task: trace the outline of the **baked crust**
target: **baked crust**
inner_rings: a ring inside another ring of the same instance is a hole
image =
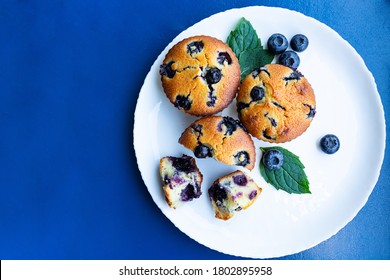
[[[195,121],[186,128],[179,139],[180,144],[193,151],[196,157],[212,157],[217,160],[226,164],[242,166],[250,170],[254,168],[256,157],[256,155],[254,143],[251,137],[245,130],[239,121],[227,116],[209,116],[207,117],[203,117]],[[205,147],[209,151],[205,155],[199,156],[197,150],[200,147]]]
[[[173,46],[166,55],[160,68],[161,79],[164,92],[172,104],[179,109],[191,115],[200,116],[212,115],[221,111],[229,105],[235,97],[237,92],[240,81],[240,68],[238,60],[235,54],[227,44],[220,40],[210,36],[200,35],[184,39]]]
[[[296,138],[306,131],[310,125],[316,111],[316,104],[314,92],[308,80],[299,72],[283,65],[275,64],[269,64],[254,71],[245,78],[242,83],[237,98],[237,109],[239,118],[250,134],[259,139],[267,142],[276,143],[281,143],[290,141]]]

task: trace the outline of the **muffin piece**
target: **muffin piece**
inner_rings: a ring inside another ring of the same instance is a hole
[[[208,190],[208,193],[215,213],[215,217],[219,219],[227,220],[234,216],[234,211],[240,211],[251,206],[261,193],[262,189],[247,175],[241,171],[236,171],[221,177],[216,180]]]
[[[195,157],[200,158],[204,158],[211,157],[219,161],[229,165],[235,165],[242,166],[250,170],[254,168],[256,154],[254,144],[251,136],[247,133],[242,125],[239,121],[227,116],[207,116],[199,119],[193,122],[190,126],[186,128],[179,139],[179,143],[194,152]]]
[[[309,126],[316,112],[316,104],[314,92],[308,80],[299,72],[283,65],[275,64],[269,64],[262,68],[255,70],[244,79],[240,88],[237,98],[237,109],[239,118],[249,133],[261,140],[273,143],[281,143],[290,141],[305,132]]]
[[[160,68],[160,72],[163,89],[169,99],[174,106],[183,111],[192,115],[199,116],[211,115],[221,111],[229,105],[236,95],[240,80],[240,68],[237,57],[227,44],[213,37],[200,35],[187,38],[179,42],[170,49],[166,55]]]
[[[175,209],[183,203],[190,201],[201,196],[201,186],[203,177],[196,164],[195,159],[184,154],[182,157],[167,156],[160,159],[160,172],[164,194],[165,194],[165,198],[169,206]]]

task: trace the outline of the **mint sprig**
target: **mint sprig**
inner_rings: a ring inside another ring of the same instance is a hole
[[[263,154],[270,149],[274,149],[278,150],[283,153],[284,159],[283,164],[280,169],[276,170],[271,170],[265,167],[261,159],[260,162],[260,172],[266,181],[272,185],[277,189],[283,190],[291,194],[292,193],[298,194],[311,193],[309,189],[309,182],[307,177],[304,171],[304,166],[300,160],[299,157],[294,154],[286,149],[276,146],[272,147],[260,148]]]
[[[234,52],[239,60],[241,72],[241,80],[243,79],[255,69],[263,66],[267,64],[271,63],[274,57],[270,52],[262,47],[260,38],[258,36],[255,30],[249,21],[244,18],[241,18],[237,25],[230,33],[226,41],[226,42]]]

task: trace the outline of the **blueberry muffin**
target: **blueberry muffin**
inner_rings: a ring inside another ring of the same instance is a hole
[[[186,128],[179,139],[179,143],[194,152],[195,157],[200,158],[204,158],[211,157],[219,161],[229,165],[235,165],[242,166],[250,170],[254,168],[256,154],[253,140],[239,121],[227,116],[206,116],[195,121]]]
[[[217,179],[208,190],[208,193],[215,213],[215,217],[223,220],[227,220],[233,217],[235,211],[240,211],[251,206],[261,193],[262,189],[246,174],[240,171],[236,171]]]
[[[314,92],[308,80],[299,72],[283,65],[275,64],[268,64],[262,68],[255,70],[244,79],[237,96],[237,109],[239,118],[249,133],[255,137],[266,142],[277,143],[287,142],[299,136],[307,130],[316,112],[316,104]]]
[[[165,198],[169,206],[175,209],[183,203],[190,201],[201,196],[201,186],[203,177],[196,164],[195,159],[184,154],[182,157],[167,156],[160,159],[160,174]]]
[[[237,57],[227,44],[213,37],[201,35],[187,38],[179,42],[170,49],[166,55],[160,68],[160,73],[163,88],[166,95],[174,106],[183,111],[192,115],[199,116],[211,115],[221,111],[229,105],[236,95],[240,80],[240,68]]]

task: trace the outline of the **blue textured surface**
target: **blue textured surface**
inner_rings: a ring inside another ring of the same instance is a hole
[[[133,115],[139,91],[152,63],[169,42],[182,31],[205,17],[232,8],[256,5],[276,6],[292,9],[313,17],[334,29],[353,46],[362,57],[375,78],[386,114],[389,110],[390,94],[390,2],[386,0],[364,1],[340,0],[318,1],[210,1],[206,0],[144,1],[80,1],[76,0],[58,1],[1,0],[0,5],[0,259],[239,259],[212,250],[194,241],[181,232],[167,219],[153,202],[144,185],[137,167],[132,143]],[[313,248],[283,259],[390,259],[390,173],[389,158],[386,154],[379,180],[366,205],[351,222],[335,236]]]

